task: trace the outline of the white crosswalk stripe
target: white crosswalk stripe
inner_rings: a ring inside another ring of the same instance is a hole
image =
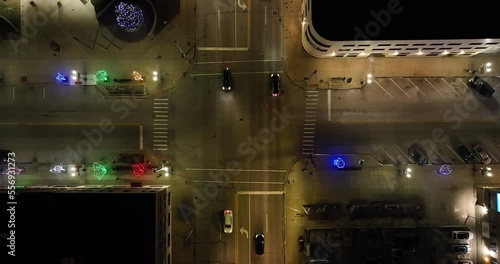
[[[153,104],[153,111],[154,115],[153,122],[153,150],[159,150],[164,151],[168,150],[168,118],[169,98],[155,98]]]
[[[302,153],[304,155],[309,155],[314,154],[315,130],[318,99],[318,90],[306,90],[305,109],[305,118],[304,125]]]

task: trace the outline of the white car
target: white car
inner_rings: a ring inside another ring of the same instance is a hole
[[[224,233],[232,233],[233,229],[233,214],[232,210],[225,210],[224,213]]]
[[[457,240],[472,240],[473,238],[474,237],[472,232],[468,231],[452,231],[452,239]]]
[[[449,263],[454,264],[473,264],[473,261],[469,260],[453,260]]]

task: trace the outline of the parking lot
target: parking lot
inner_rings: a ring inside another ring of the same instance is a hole
[[[470,89],[467,85],[468,78],[460,77],[430,77],[424,78],[400,77],[398,78],[374,78],[372,82],[366,85],[363,89],[367,100],[380,100],[391,99],[402,100],[401,103],[407,100],[414,101],[424,101],[444,99],[457,99],[464,98],[470,90]],[[495,77],[481,77],[485,80],[494,88],[499,86],[499,80]]]

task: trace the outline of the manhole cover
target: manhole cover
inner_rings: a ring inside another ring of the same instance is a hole
[[[272,13],[273,16],[277,16],[278,14],[278,10],[273,10]]]
[[[278,23],[282,23],[283,20],[280,16],[277,20]]]

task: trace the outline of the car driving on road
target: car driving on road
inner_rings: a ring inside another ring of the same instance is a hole
[[[262,234],[256,234],[254,238],[255,244],[255,250],[257,255],[262,256],[264,253],[264,235]]]
[[[272,75],[271,73],[272,91],[272,95],[273,97],[277,97],[280,96],[280,87],[279,83],[280,79],[280,75],[277,73],[273,73]]]
[[[231,70],[228,68],[224,68],[222,75],[222,90],[225,91],[230,91],[232,88],[232,77]]]
[[[224,213],[224,233],[232,233],[233,229],[233,214],[232,210],[225,210]]]

